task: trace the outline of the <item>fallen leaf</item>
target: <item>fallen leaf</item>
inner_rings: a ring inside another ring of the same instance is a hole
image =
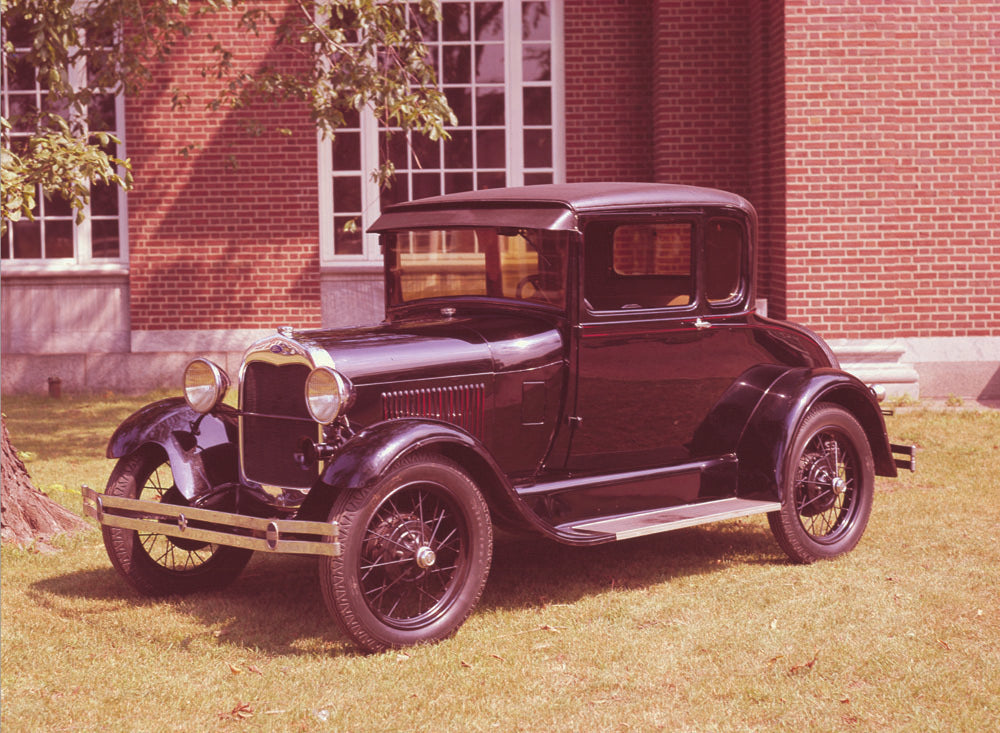
[[[464,668],[473,668],[473,665],[472,665],[467,662],[463,660],[461,660],[461,666]]]
[[[941,639],[937,639],[938,643],[947,650],[951,651],[950,650],[950,645],[945,641]]]
[[[255,665],[249,665],[247,669],[248,669],[249,672],[257,674],[263,676],[263,672]]]
[[[818,659],[818,650],[812,659],[804,664],[792,666],[789,670],[789,675],[794,675],[808,673],[814,666]]]
[[[236,675],[242,673],[242,669],[235,665],[231,663],[229,663],[229,668],[232,674]]]
[[[552,626],[548,624],[545,624],[541,626],[540,625],[539,630],[548,631],[555,633],[559,633],[567,627],[558,627]]]
[[[232,710],[227,713],[219,713],[219,718],[241,721],[249,718],[253,716],[253,707],[248,703],[239,702]]]
[[[502,656],[495,654],[491,654],[490,656],[500,661],[505,662],[506,660]]]

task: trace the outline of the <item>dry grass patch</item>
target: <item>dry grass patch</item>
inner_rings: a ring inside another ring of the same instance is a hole
[[[491,575],[481,606],[454,638],[437,645],[367,656],[357,653],[326,616],[311,559],[256,557],[242,577],[227,591],[158,601],[132,594],[111,569],[97,529],[57,542],[63,551],[54,555],[2,549],[2,729],[8,731],[75,730],[416,730],[439,731],[664,730],[975,731],[991,729],[1000,705],[1000,628],[997,571],[1000,566],[1000,412],[908,408],[889,421],[893,439],[919,444],[918,473],[878,483],[871,526],[856,551],[838,561],[810,566],[789,565],[759,517],[594,548],[568,548],[540,540],[499,536]],[[76,509],[80,482],[102,487],[112,467],[102,454],[112,427],[142,401],[71,398],[62,402],[17,398],[4,401],[15,446],[36,455],[28,464],[37,485]]]

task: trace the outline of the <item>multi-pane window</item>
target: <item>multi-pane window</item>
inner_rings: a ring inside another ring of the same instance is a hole
[[[561,0],[443,0],[441,23],[426,24],[417,13],[411,14],[411,22],[422,22],[422,34],[442,88],[459,123],[449,128],[450,140],[436,142],[420,134],[379,127],[371,114],[361,114],[337,132],[334,142],[320,142],[320,175],[322,260],[328,263],[366,262],[379,256],[376,240],[361,233],[386,204],[461,191],[563,181],[560,80],[561,76]],[[397,170],[391,188],[380,191],[371,178],[370,172],[389,159]]]
[[[91,200],[81,224],[76,222],[76,213],[65,199],[55,196],[47,198],[37,191],[33,219],[26,218],[10,223],[3,237],[0,251],[5,267],[14,263],[49,266],[69,264],[80,265],[101,265],[119,263],[125,260],[125,194],[115,184],[94,184],[91,189]],[[3,42],[13,48],[13,52],[3,54],[2,83],[2,114],[11,124],[9,135],[12,151],[20,152],[37,128],[40,118],[49,113],[68,116],[66,105],[51,96],[45,80],[39,77],[26,55],[30,49],[31,39],[21,24],[13,24],[9,31],[5,28]],[[83,119],[73,122],[85,126],[93,142],[97,142],[97,133],[110,133],[123,142],[120,146],[109,140],[106,152],[124,160],[124,119],[123,100],[117,95],[96,93],[87,106]],[[86,85],[89,64],[81,63],[67,69],[68,79],[76,86]],[[95,55],[110,48],[99,42],[89,44]]]

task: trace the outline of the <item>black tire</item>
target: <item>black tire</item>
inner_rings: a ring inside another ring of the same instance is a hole
[[[848,552],[856,546],[865,530],[871,511],[874,487],[874,467],[871,449],[865,432],[854,416],[839,406],[821,403],[809,412],[796,433],[787,459],[785,484],[782,488],[782,509],[768,515],[770,527],[780,546],[795,562],[806,563],[835,557]]]
[[[126,581],[141,593],[153,596],[189,593],[223,588],[236,579],[253,554],[251,550],[184,540],[163,535],[105,526],[102,530],[105,546],[113,565]],[[120,459],[110,477],[105,493],[114,496],[184,505],[187,503],[174,483],[169,463],[162,451],[156,448],[147,448]]]
[[[344,493],[335,501],[330,518],[340,524],[341,556],[320,558],[320,584],[326,605],[342,630],[364,650],[375,651],[443,640],[454,633],[471,614],[484,589],[492,558],[492,528],[487,504],[472,479],[457,463],[435,454],[421,453],[404,457],[379,480],[368,487]]]

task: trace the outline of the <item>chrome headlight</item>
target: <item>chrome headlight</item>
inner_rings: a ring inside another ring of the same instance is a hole
[[[351,398],[351,386],[347,379],[332,368],[326,367],[319,367],[311,372],[306,381],[305,388],[306,403],[311,416],[317,422],[321,424],[330,424],[345,411]]]
[[[185,369],[183,382],[185,399],[190,407],[197,412],[204,414],[209,412],[217,406],[224,399],[230,383],[226,372],[214,363],[204,358],[197,358],[190,362]]]

